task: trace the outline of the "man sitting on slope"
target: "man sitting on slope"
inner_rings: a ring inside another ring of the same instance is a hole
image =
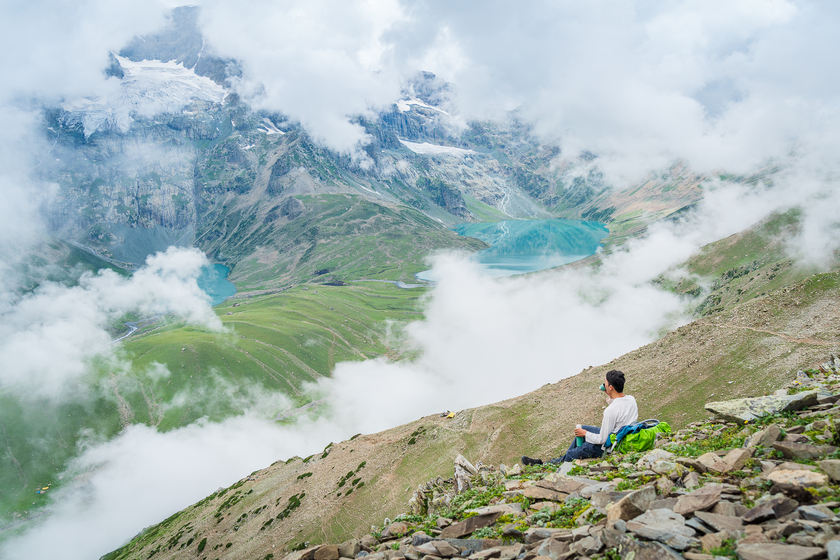
[[[576,437],[573,441],[564,456],[550,460],[549,463],[559,463],[572,461],[576,459],[601,457],[609,443],[609,436],[623,427],[638,422],[638,409],[634,397],[623,393],[625,381],[625,376],[621,371],[612,370],[606,373],[606,380],[603,387],[607,393],[609,405],[604,412],[601,428],[590,426],[578,426],[574,432]],[[526,466],[543,464],[542,460],[522,456],[521,463]],[[584,437],[585,441],[581,445],[577,445],[577,437]]]

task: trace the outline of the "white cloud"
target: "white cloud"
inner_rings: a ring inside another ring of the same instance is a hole
[[[34,292],[19,298],[6,297],[0,315],[0,383],[26,386],[34,395],[59,398],[70,382],[76,381],[85,374],[93,356],[111,353],[111,336],[105,330],[109,323],[130,311],[138,311],[145,317],[172,313],[190,323],[221,331],[222,324],[209,305],[208,296],[198,288],[196,280],[202,266],[209,264],[206,257],[197,250],[172,247],[165,252],[149,256],[145,266],[128,279],[108,270],[102,270],[96,275],[86,273],[75,288],[47,282]]]

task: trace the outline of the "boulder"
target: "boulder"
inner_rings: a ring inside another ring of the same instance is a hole
[[[684,550],[692,546],[697,546],[698,542],[694,537],[695,531],[691,528],[686,526],[684,517],[667,509],[649,510],[625,524],[627,530],[641,537],[661,542],[677,550]]]
[[[809,547],[772,543],[751,543],[737,546],[737,551],[738,557],[742,560],[815,560],[824,557],[825,553],[825,549],[818,547]]]
[[[708,452],[698,457],[697,462],[703,465],[705,472],[726,473],[734,469],[732,466],[724,461],[723,458],[712,452]]]
[[[616,548],[621,558],[631,558],[634,560],[684,560],[682,557],[669,547],[658,542],[643,542],[635,540],[631,535],[619,532],[613,529],[605,528],[600,534],[602,540],[607,548]]]
[[[338,550],[340,557],[349,558],[355,558],[358,553],[361,549],[361,545],[358,539],[352,539],[344,542],[339,545]]]
[[[813,445],[805,443],[785,442],[773,442],[772,447],[783,454],[787,459],[802,460],[813,460],[837,451],[837,447],[825,445],[821,446]]]
[[[828,476],[832,481],[836,482],[840,481],[840,460],[834,459],[829,460],[818,461],[819,468],[823,470]]]
[[[697,487],[700,485],[700,477],[698,473],[693,471],[686,474],[683,478],[683,484],[686,489],[689,489]],[[703,471],[705,473],[705,467]]]
[[[604,545],[600,538],[592,536],[588,536],[571,545],[570,550],[580,555],[586,556],[590,556],[598,552],[603,549]]]
[[[656,497],[655,490],[651,487],[646,487],[630,493],[622,498],[608,509],[607,514],[607,518],[608,522],[620,519],[627,521],[639,516],[647,510]]]
[[[703,511],[696,511],[695,516],[717,531],[741,531],[744,527],[744,523],[742,517],[734,517],[726,515],[722,515]]]
[[[828,555],[828,560],[840,560],[840,541],[834,540],[836,541],[829,541],[826,546],[826,550]]]
[[[835,516],[834,512],[829,508],[823,505],[819,504],[814,506],[808,505],[800,506],[797,510],[802,518],[807,520],[821,522],[826,522],[832,520]]]
[[[675,512],[684,515],[700,510],[707,510],[711,508],[720,501],[722,490],[721,484],[708,484],[689,493],[679,497],[674,509]]]
[[[552,560],[557,560],[558,557],[569,552],[570,546],[569,542],[563,542],[550,538],[544,540],[540,546],[534,551],[539,555],[548,557]]]
[[[537,486],[567,494],[578,492],[586,486],[588,485],[582,481],[559,475],[556,473],[551,473],[544,479],[538,482],[537,481]]]
[[[780,484],[792,484],[805,487],[816,487],[825,485],[827,482],[827,477],[821,473],[805,470],[774,470],[766,474],[762,474],[762,478]]]
[[[521,495],[534,500],[562,502],[567,495],[553,490],[537,486],[530,486],[532,487],[525,488]]]
[[[653,449],[645,454],[642,458],[638,460],[636,464],[639,469],[644,469],[651,468],[652,465],[658,461],[667,460],[672,460],[675,456],[675,454],[662,449]]]
[[[457,538],[473,533],[476,529],[487,527],[493,524],[502,514],[499,512],[495,512],[468,518],[463,521],[456,523],[445,528],[439,536],[444,539]]]
[[[705,466],[701,463],[695,459],[687,457],[676,457],[675,461],[685,467],[693,469],[699,473],[705,473],[707,470]]]
[[[781,431],[778,425],[773,424],[752,434],[746,441],[744,447],[749,448],[760,447],[768,447],[773,443],[779,440],[781,436]]]
[[[436,549],[438,553],[437,555],[443,558],[449,558],[460,555],[460,550],[448,542],[444,540],[436,540],[429,543],[423,546],[432,546]]]
[[[515,516],[520,516],[524,515],[522,505],[518,503],[514,503],[512,504],[501,504],[483,507],[467,510],[467,512],[474,513],[481,515],[489,513],[494,513],[498,512],[502,514],[511,514]]]
[[[750,510],[740,503],[736,503],[725,501],[721,501],[713,507],[710,511],[715,514],[734,517],[740,517],[746,514]]]
[[[381,539],[387,539],[396,538],[404,535],[410,530],[407,524],[403,522],[395,522],[385,527],[381,534]]]
[[[743,423],[753,421],[761,416],[776,414],[787,411],[801,410],[817,404],[819,396],[819,390],[812,390],[798,393],[794,395],[773,395],[761,397],[748,398],[719,402],[713,402],[705,404],[705,409],[719,417],[729,421]]]
[[[316,550],[313,556],[313,560],[338,560],[340,556],[339,551],[338,545],[324,545]]]
[[[743,517],[744,522],[751,524],[760,523],[771,519],[783,517],[796,510],[799,505],[795,500],[785,497],[779,497],[766,500],[756,505],[746,513]]]
[[[752,457],[752,449],[736,448],[729,451],[723,458],[723,462],[729,465],[734,470],[741,470],[749,459]]]

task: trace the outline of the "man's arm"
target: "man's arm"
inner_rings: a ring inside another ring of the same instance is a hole
[[[599,445],[603,445],[607,440],[609,436],[615,428],[616,421],[615,406],[609,405],[604,412],[603,420],[598,434],[587,432],[585,439],[588,443]]]

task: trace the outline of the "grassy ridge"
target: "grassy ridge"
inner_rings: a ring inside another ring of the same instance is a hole
[[[425,289],[400,289],[388,283],[363,282],[345,286],[302,285],[281,293],[234,299],[214,309],[230,332],[220,334],[181,324],[160,324],[124,344],[121,354],[130,367],[100,360],[74,396],[61,405],[27,395],[20,389],[8,388],[0,396],[0,427],[4,450],[0,457],[0,518],[44,504],[46,494],[34,494],[37,489],[51,484],[52,489],[68,481],[57,479],[84,441],[108,440],[127,425],[140,423],[166,430],[184,426],[204,416],[217,421],[238,413],[271,394],[290,395],[298,406],[309,400],[302,392],[303,384],[329,375],[336,362],[399,354],[388,342],[385,321],[406,322],[422,318],[418,303]],[[282,410],[284,400],[265,402],[260,411],[270,418]]]

